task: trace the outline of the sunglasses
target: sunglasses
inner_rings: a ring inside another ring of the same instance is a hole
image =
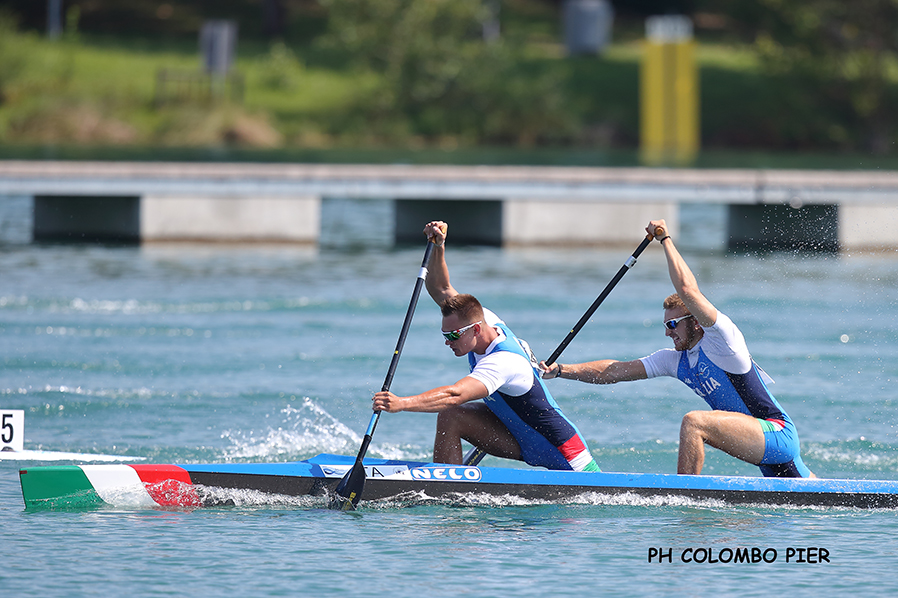
[[[444,338],[448,341],[455,341],[459,339],[466,331],[472,328],[476,325],[482,323],[482,320],[452,331],[447,332],[442,330],[441,332]]]
[[[694,316],[690,314],[677,318],[668,320],[664,322],[664,326],[669,329],[673,330],[677,328],[677,325],[683,320]]]

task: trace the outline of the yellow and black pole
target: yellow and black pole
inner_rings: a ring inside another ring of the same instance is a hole
[[[695,60],[695,46],[690,18],[683,16],[650,16],[646,21],[646,39],[641,69],[640,94],[641,115],[640,122],[641,156],[643,162],[650,165],[661,164],[687,164],[692,162],[698,152],[700,140],[699,129],[698,72]]]

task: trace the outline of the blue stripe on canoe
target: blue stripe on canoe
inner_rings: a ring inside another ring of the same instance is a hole
[[[597,473],[490,467],[479,467],[482,477],[477,481],[490,484],[541,485],[618,488],[649,488],[653,489],[770,492],[854,493],[898,494],[898,480],[847,480],[724,476],[602,472]],[[286,463],[249,463],[180,465],[187,471],[296,477],[324,477],[320,465],[351,466],[356,459],[351,456],[322,454],[305,461]],[[407,466],[411,468],[434,468],[462,470],[467,467],[421,462],[371,458],[363,460],[366,466]],[[442,480],[464,484],[470,481],[463,478]]]

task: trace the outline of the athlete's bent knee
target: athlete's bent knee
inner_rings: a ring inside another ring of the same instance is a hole
[[[692,411],[685,414],[681,422],[681,432],[693,431],[697,431],[702,428],[705,417],[705,412],[699,411]]]

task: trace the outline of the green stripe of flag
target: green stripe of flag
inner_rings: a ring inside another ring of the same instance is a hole
[[[93,487],[82,469],[77,466],[43,466],[20,470],[20,479],[26,508],[79,507],[87,507],[105,504]]]

